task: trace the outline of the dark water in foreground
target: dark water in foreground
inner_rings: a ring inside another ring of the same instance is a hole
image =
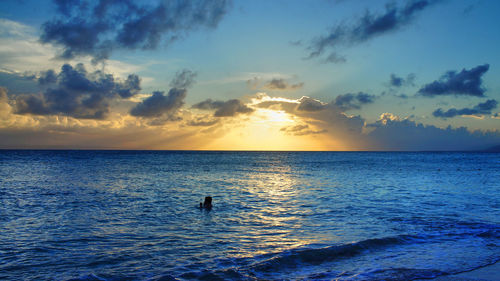
[[[360,153],[318,152],[130,152],[102,151],[0,151],[0,279],[21,280],[170,280],[174,278],[181,280],[324,279],[353,280],[408,280],[433,277],[480,267],[500,260],[500,153]],[[207,194],[214,197],[214,207],[210,212],[195,207]]]

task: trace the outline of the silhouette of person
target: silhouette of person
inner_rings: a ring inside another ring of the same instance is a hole
[[[203,208],[210,209],[212,208],[212,197],[208,196],[207,197],[206,196],[203,204]],[[201,207],[201,202],[200,205]]]

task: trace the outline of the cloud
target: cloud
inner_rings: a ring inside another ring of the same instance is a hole
[[[321,56],[326,52],[330,52],[324,61],[336,63],[345,62],[345,58],[337,54],[336,49],[342,46],[351,46],[360,44],[370,40],[378,36],[384,35],[399,30],[410,23],[416,15],[437,1],[427,0],[413,0],[407,2],[405,6],[399,7],[394,4],[387,4],[385,12],[381,14],[374,14],[367,10],[365,15],[358,19],[356,23],[350,26],[344,25],[338,25],[332,28],[328,34],[316,38],[311,41],[308,48],[309,52],[308,58],[313,58]]]
[[[60,115],[71,116],[76,118],[93,119],[105,119],[109,111],[110,105],[110,101],[122,98],[128,98],[134,96],[141,90],[139,76],[132,74],[124,81],[115,79],[113,75],[98,71],[88,73],[82,63],[78,64],[74,67],[68,64],[64,64],[57,76],[53,70],[46,71],[38,80],[40,84],[50,84],[50,87],[44,92],[40,94],[20,95],[15,98],[15,114],[22,114],[49,115]]]
[[[484,92],[486,91],[482,86],[482,75],[487,72],[489,68],[489,64],[483,64],[469,70],[464,69],[460,72],[454,71],[447,71],[440,79],[425,85],[417,92],[423,96],[430,97],[446,95],[484,97]]]
[[[214,101],[210,99],[206,99],[208,100],[203,101],[192,106],[194,108],[204,110],[215,110],[214,117],[229,117],[234,116],[238,114],[248,114],[253,112],[254,110],[241,102],[241,101],[237,99],[233,99],[226,101]]]
[[[32,29],[28,26],[21,23],[6,19],[0,19],[0,37],[5,38],[17,38],[26,39],[27,34],[32,32]]]
[[[1,118],[5,118],[9,115],[11,111],[11,107],[8,103],[9,99],[7,94],[8,90],[6,88],[2,87],[0,87],[0,116]]]
[[[195,81],[194,80],[196,73],[190,70],[184,69],[185,70],[178,71],[170,83],[171,88],[166,96],[163,91],[156,91],[149,97],[145,99],[130,110],[130,114],[137,117],[152,118],[156,118],[150,122],[151,125],[162,125],[169,121],[177,121],[183,119],[177,114],[183,105],[187,94],[187,88],[193,85]]]
[[[156,49],[162,42],[167,44],[199,28],[215,28],[225,15],[230,7],[230,0],[171,1],[153,1],[153,3],[144,4],[130,0],[101,0],[94,3],[78,0],[65,1],[55,0],[59,15],[42,25],[42,33],[40,37],[41,42],[54,44],[62,47],[63,49],[59,56],[64,59],[71,59],[78,56],[92,56],[95,62],[108,59],[114,49]]]
[[[327,131],[343,138],[361,133],[365,120],[359,116],[351,116],[344,113],[341,108],[335,105],[334,102],[329,103],[325,103],[315,99],[305,96],[295,100],[282,98],[272,98],[262,94],[258,99],[254,101],[254,107],[281,110],[287,113],[298,117],[319,129],[317,131],[323,133]]]
[[[402,77],[398,77],[397,75],[393,74],[391,74],[390,77],[389,85],[393,87],[397,87],[397,88],[405,86],[414,86],[415,74],[409,74],[406,79]]]
[[[309,126],[310,125],[296,125],[294,126],[289,126],[281,128],[280,131],[284,132],[287,134],[297,136],[313,135],[326,133],[327,131],[326,129],[320,130],[311,130]]]
[[[168,120],[179,120],[175,117],[175,113],[184,105],[184,100],[186,96],[186,89],[171,88],[166,96],[163,91],[157,91],[153,92],[153,95],[147,98],[130,110],[130,114],[134,116],[147,118],[158,117],[165,115],[169,116]]]
[[[0,148],[67,149],[187,149],[188,147],[197,148],[210,141],[210,135],[201,136],[196,130],[186,127],[172,126],[154,127],[147,124],[149,120],[143,120],[127,115],[119,115],[112,112],[110,118],[106,120],[75,119],[71,117],[61,116],[33,116],[11,115],[8,120],[0,119]]]
[[[6,88],[2,87],[0,87],[0,103],[6,103],[8,101],[7,90]]]
[[[373,103],[376,96],[372,95],[366,93],[360,92],[356,94],[349,93],[342,95],[337,96],[334,102],[334,104],[343,110],[358,109],[360,109],[362,105],[367,104]]]
[[[56,54],[61,51],[61,48],[50,45],[40,43],[37,33],[37,29],[17,22],[0,19],[0,40],[2,43],[0,47],[0,74],[10,73],[11,74],[22,74],[27,77],[35,75],[37,77],[42,76],[41,74],[48,69],[60,69],[65,62],[53,59]],[[122,78],[126,78],[128,74],[138,72],[151,62],[144,62],[140,64],[131,64],[115,60],[109,60],[104,64],[97,67],[91,64],[91,57],[85,57],[78,60],[79,63],[84,63],[88,70],[100,70],[112,73],[116,76]],[[17,89],[9,87],[10,92],[16,92]]]
[[[337,64],[344,63],[347,61],[346,57],[338,54],[334,52],[332,52],[322,61],[325,63],[335,63]]]
[[[303,88],[304,84],[303,82],[293,84],[287,81],[286,78],[280,77],[275,77],[264,79],[261,77],[255,76],[246,81],[248,88],[253,90],[260,89],[268,90],[273,91],[294,91]],[[265,76],[274,75],[274,73],[264,73]]]
[[[41,85],[43,85],[52,84],[57,82],[57,76],[54,70],[50,69],[51,70],[43,71],[38,79],[38,83]]]
[[[258,121],[251,126],[265,126],[267,130],[271,124],[261,117],[269,116],[270,111],[275,110],[287,122],[278,122],[275,128],[277,134],[301,137],[302,141],[314,140],[322,144],[322,149],[379,150],[467,150],[488,148],[500,144],[500,131],[471,131],[464,127],[454,128],[450,127],[442,128],[430,125],[426,125],[388,113],[383,113],[379,120],[370,123],[360,116],[346,114],[333,103],[316,102],[323,105],[319,110],[299,110],[300,105],[307,104],[315,99],[306,97],[295,99],[272,97],[262,94],[256,95],[247,106],[256,111],[253,116],[241,118],[230,118],[222,120],[211,115],[193,115],[187,110],[180,110],[177,114],[164,114],[154,118],[137,118],[128,114],[123,114],[113,111],[109,113],[109,118],[102,120],[77,119],[70,116],[52,115],[25,115],[13,114],[10,107],[12,95],[0,87],[0,148],[85,148],[134,149],[202,149],[210,147],[210,142],[219,139],[224,145],[236,135],[242,133],[246,136],[259,138],[259,135],[249,135],[252,131],[247,129],[250,122],[254,116]],[[162,93],[158,102],[152,101],[146,104],[160,104],[169,96]],[[188,121],[165,124],[170,118],[181,118]],[[486,102],[478,106],[485,109],[493,106]],[[212,102],[204,104],[208,108],[213,108]],[[315,137],[309,139],[307,135]]]
[[[292,91],[300,89],[303,87],[304,83],[290,84],[282,78],[274,78],[263,86],[264,89],[273,90]]]
[[[368,149],[385,150],[420,151],[448,151],[477,150],[484,149],[500,143],[500,133],[497,131],[477,131],[471,132],[465,127],[452,128],[451,125],[445,128],[441,128],[431,125],[426,125],[404,118],[404,119],[389,113],[385,113],[375,122],[367,125],[368,128],[375,129],[364,136],[369,141],[371,148]]]
[[[187,125],[191,126],[206,127],[212,126],[218,123],[219,121],[219,119],[213,118],[210,116],[204,115],[206,116],[199,116],[187,122]]]
[[[177,88],[184,89],[188,88],[193,85],[195,81],[194,79],[197,75],[196,73],[190,70],[186,69],[183,70],[179,71],[178,71],[175,76],[173,80],[171,81],[170,86],[173,88]]]
[[[317,104],[323,105],[311,111],[298,110],[301,104],[314,100],[306,96],[296,100],[271,97],[261,94],[254,102],[254,107],[283,111],[299,118],[301,124],[283,127],[279,130],[290,135],[304,135],[315,132],[326,143],[330,141],[337,147],[343,147],[353,150],[396,150],[409,151],[432,150],[471,150],[487,148],[500,143],[500,131],[469,131],[466,127],[453,128],[449,126],[445,128],[441,128],[431,125],[426,125],[388,113],[382,114],[379,120],[370,123],[360,116],[345,114],[340,107],[336,106],[334,102],[326,103],[316,100]],[[491,102],[482,104],[482,108],[487,108]],[[315,129],[311,130],[312,125]]]
[[[320,101],[309,97],[303,96],[298,101],[299,103],[296,109],[299,111],[303,111],[314,112],[324,110],[327,106],[328,105]]]
[[[452,118],[456,116],[468,115],[491,114],[493,109],[497,108],[498,103],[495,99],[490,99],[483,103],[480,103],[472,108],[468,108],[456,109],[453,108],[446,111],[444,111],[440,108],[439,108],[433,112],[433,116],[438,117],[445,119],[448,118]]]

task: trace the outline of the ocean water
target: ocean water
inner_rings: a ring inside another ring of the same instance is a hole
[[[496,153],[248,152],[50,151],[6,151],[0,151],[0,279],[15,280],[296,280],[409,280],[435,277],[469,270],[497,262],[500,258],[500,154]],[[205,196],[212,196],[214,206],[210,211],[196,208]]]

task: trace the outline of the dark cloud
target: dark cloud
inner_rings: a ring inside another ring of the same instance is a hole
[[[280,131],[284,132],[287,134],[297,136],[313,135],[326,133],[327,131],[326,129],[320,130],[314,130],[310,129],[309,125],[296,125],[294,126],[290,126],[281,128]]]
[[[184,89],[188,88],[194,84],[195,80],[194,80],[197,75],[196,73],[190,70],[186,69],[185,69],[176,73],[176,74],[174,78],[170,83],[171,88],[177,88]]]
[[[240,113],[243,114],[248,114],[253,112],[254,110],[247,106],[237,99],[233,99],[226,101],[214,101],[210,99],[206,99],[208,100],[203,101],[192,106],[193,108],[205,110],[215,110],[214,117],[227,117],[234,116]]]
[[[432,125],[426,125],[407,119],[401,119],[387,113],[381,116],[380,120],[366,126],[375,129],[365,136],[375,150],[426,151],[432,150],[437,151],[448,151],[475,150],[484,149],[500,143],[500,133],[493,131],[477,131],[471,132],[465,127],[453,128],[450,126],[443,128],[436,127]]]
[[[120,81],[114,78],[112,74],[107,74],[101,71],[96,71],[89,74],[81,63],[74,67],[68,64],[64,64],[54,81],[55,72],[50,70],[43,73],[41,84],[45,84],[50,82],[51,87],[41,94],[21,95],[16,98],[15,112],[17,114],[54,115],[62,115],[71,116],[76,118],[95,119],[104,119],[109,111],[109,104],[111,100],[119,98],[127,98],[136,95],[140,90],[140,80],[138,76],[133,74],[128,76],[125,81]]]
[[[147,98],[130,110],[130,114],[134,116],[150,118],[153,117],[159,117],[163,115],[174,116],[177,112],[184,104],[184,100],[186,96],[186,89],[171,88],[167,95],[164,95],[164,92],[160,91],[153,92],[153,95]]]
[[[391,74],[390,80],[390,84],[391,86],[400,87],[402,86],[404,81],[403,78],[395,76],[394,74]]]
[[[456,116],[465,115],[474,115],[487,114],[491,114],[493,109],[497,108],[498,103],[495,99],[490,99],[483,103],[480,103],[472,108],[451,109],[444,111],[440,108],[433,112],[433,116],[443,118],[443,119],[448,118],[452,118]]]
[[[304,83],[291,84],[286,81],[282,78],[276,78],[271,80],[264,85],[264,88],[271,90],[295,90],[299,89],[303,87]]]
[[[482,75],[487,72],[489,68],[489,64],[483,64],[469,70],[464,69],[458,73],[455,71],[449,71],[443,75],[440,79],[425,85],[418,91],[422,96],[431,97],[445,95],[462,95],[469,96],[484,97],[485,90],[482,86]]]
[[[218,123],[219,119],[213,118],[209,116],[201,116],[187,122],[187,125],[192,126],[207,127],[212,126]]]
[[[57,82],[57,76],[54,70],[50,69],[41,73],[39,78],[38,79],[38,83],[41,85],[45,85],[55,83]]]
[[[374,14],[368,11],[352,26],[340,25],[333,27],[330,33],[319,37],[312,40],[308,48],[310,52],[308,58],[314,58],[322,55],[329,50],[330,52],[324,61],[337,63],[345,61],[345,58],[337,54],[336,49],[341,46],[350,46],[360,44],[381,35],[396,31],[409,24],[418,13],[438,1],[434,0],[414,0],[406,2],[406,5],[400,7],[394,4],[387,4],[385,12],[381,14]]]
[[[117,93],[123,98],[128,98],[133,96],[137,94],[141,89],[140,84],[140,80],[139,76],[133,74],[128,76],[126,80],[122,83],[117,85],[116,88]]]
[[[397,88],[405,86],[414,86],[415,74],[409,74],[406,78],[406,79],[402,77],[398,77],[397,75],[393,74],[391,74],[390,77],[389,85],[393,87],[397,87]]]
[[[358,109],[360,109],[362,105],[372,103],[374,102],[375,96],[366,93],[360,92],[356,94],[349,93],[342,95],[337,96],[333,104],[343,110]]]
[[[328,105],[318,100],[308,97],[305,96],[299,99],[299,103],[296,108],[298,111],[302,111],[313,112],[324,110]]]
[[[170,121],[178,121],[182,119],[177,114],[184,103],[187,93],[186,88],[190,87],[195,82],[194,79],[197,74],[190,70],[184,69],[185,70],[178,71],[170,83],[171,88],[166,96],[163,91],[157,91],[153,92],[152,96],[148,97],[131,109],[130,114],[134,116],[148,118],[153,118],[155,119],[150,121],[150,125],[162,125]]]
[[[72,11],[82,5],[85,5],[79,0],[54,0],[54,2],[56,5],[58,12],[65,16],[71,16]]]
[[[193,30],[200,28],[215,28],[227,12],[230,5],[230,0],[171,1],[156,1],[147,3],[128,0],[102,0],[91,2],[80,0],[63,1],[59,0],[54,0],[59,14],[56,18],[43,24],[40,42],[56,44],[63,47],[63,51],[60,55],[61,58],[70,59],[77,56],[88,55],[92,56],[95,62],[109,58],[113,49],[156,49],[161,42],[171,42]]]

